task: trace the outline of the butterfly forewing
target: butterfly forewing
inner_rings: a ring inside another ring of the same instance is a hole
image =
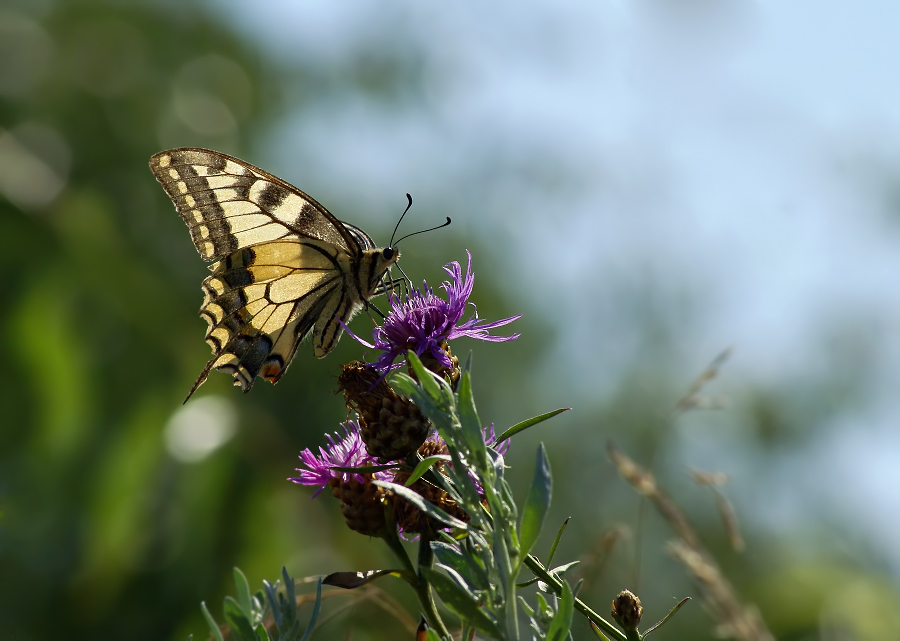
[[[322,206],[306,194],[280,179],[236,158],[204,149],[184,148],[165,151],[153,156],[150,161],[151,169],[170,197],[189,228],[197,251],[207,260],[224,257],[244,247],[292,236],[311,238],[340,246],[353,255],[360,251],[350,232]]]
[[[194,148],[168,150],[152,156],[150,166],[188,226],[198,252],[206,259],[221,259],[209,266],[213,273],[203,281],[204,300],[199,314],[209,323],[206,339],[214,354],[187,397],[199,387],[213,368],[231,373],[236,384],[249,391],[257,375],[276,383],[288,366],[302,338],[312,332],[315,356],[322,358],[331,351],[344,331],[339,321],[347,322],[379,290],[379,283],[399,256],[394,250],[377,249],[369,236],[359,228],[339,221],[313,199],[287,183],[247,163],[217,152]]]

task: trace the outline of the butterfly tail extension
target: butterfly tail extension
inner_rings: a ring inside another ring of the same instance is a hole
[[[194,393],[206,380],[210,372],[217,357],[214,356],[207,364],[194,383],[183,402],[183,405],[187,403]]]

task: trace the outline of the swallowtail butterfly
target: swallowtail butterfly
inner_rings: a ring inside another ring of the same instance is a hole
[[[378,248],[364,230],[338,220],[310,196],[286,182],[239,159],[218,152],[197,148],[178,148],[159,152],[150,158],[150,167],[190,230],[196,248],[213,273],[202,282],[204,298],[199,314],[209,323],[206,340],[214,353],[188,394],[189,399],[213,368],[233,374],[235,384],[248,392],[258,375],[275,384],[290,364],[300,342],[311,333],[315,357],[322,358],[334,348],[344,330],[341,325],[366,306],[368,300],[392,286],[387,273],[400,255],[394,247]]]

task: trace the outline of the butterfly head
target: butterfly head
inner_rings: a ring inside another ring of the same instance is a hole
[[[375,249],[364,252],[360,266],[361,284],[365,286],[364,298],[368,299],[375,295],[389,292],[391,287],[390,269],[400,258],[400,251],[393,247],[386,247],[381,249]]]

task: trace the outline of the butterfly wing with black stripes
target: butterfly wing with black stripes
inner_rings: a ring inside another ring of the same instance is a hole
[[[199,313],[209,323],[206,339],[214,353],[187,398],[200,386],[213,368],[230,373],[246,393],[258,375],[275,384],[288,367],[300,342],[311,332],[315,356],[322,358],[331,351],[344,331],[338,319],[346,323],[371,297],[385,290],[386,275],[400,254],[392,248],[379,249],[362,229],[336,219],[319,203],[295,187],[243,161],[218,152],[195,148],[179,148],[156,153],[150,160],[150,168],[171,199],[190,230],[195,246],[203,259],[215,261],[209,267],[213,274],[203,281],[204,300]]]

